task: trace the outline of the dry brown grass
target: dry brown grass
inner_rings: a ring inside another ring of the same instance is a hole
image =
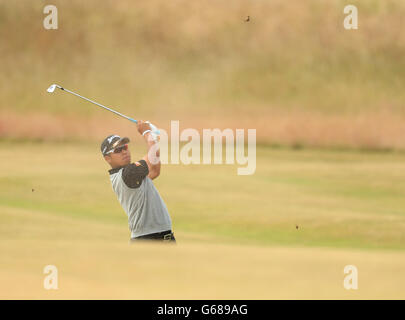
[[[182,117],[178,119],[156,117],[152,120],[170,134],[170,120],[180,120],[180,130],[188,128],[197,128],[200,132],[204,128],[256,129],[258,143],[292,146],[333,147],[344,147],[374,149],[405,149],[405,119],[389,113],[383,112],[372,114],[362,114],[350,116],[344,115],[331,115],[296,112],[291,113],[281,112],[267,112],[263,114],[252,114],[248,117],[228,117],[226,113],[193,117]],[[82,140],[101,140],[110,133],[117,133],[121,135],[137,136],[136,126],[128,121],[111,116],[101,116],[83,117],[38,113],[23,116],[20,114],[3,111],[0,115],[0,137],[14,139],[29,139],[51,141],[59,141],[75,139]]]
[[[43,3],[24,0],[16,2],[0,0],[0,53],[2,72],[0,76],[0,137],[43,138],[48,132],[51,139],[87,138],[104,136],[108,130],[132,131],[130,124],[110,120],[94,107],[85,106],[74,97],[50,96],[45,93],[46,86],[56,82],[107,105],[117,106],[119,110],[136,118],[148,118],[167,128],[168,119],[180,119],[186,127],[220,127],[257,128],[258,140],[265,143],[384,148],[404,148],[403,127],[405,94],[402,88],[405,78],[405,65],[402,58],[405,52],[405,34],[402,27],[405,4],[400,0],[375,1],[352,1],[360,10],[360,28],[356,31],[345,31],[342,25],[344,1],[300,0],[284,1],[280,0],[248,2],[243,0],[223,1],[188,1],[184,0],[135,2],[130,0],[114,1],[53,1],[59,10],[60,26],[57,31],[47,31],[42,26]],[[251,18],[249,24],[243,21],[248,14]]]

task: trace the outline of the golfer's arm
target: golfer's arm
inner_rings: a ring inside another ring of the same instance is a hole
[[[148,146],[148,151],[146,155],[143,158],[146,162],[148,166],[149,170],[149,172],[148,177],[153,180],[154,179],[158,177],[160,173],[161,164],[160,159],[160,150],[158,147],[157,143],[151,139],[150,134],[151,133],[147,133],[143,136]],[[152,150],[152,157],[153,155],[158,159],[154,159],[157,161],[153,161],[153,159],[149,159],[149,155],[151,150]]]

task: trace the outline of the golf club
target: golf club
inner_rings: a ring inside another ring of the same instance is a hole
[[[56,84],[52,84],[47,90],[47,92],[52,93],[54,92],[56,88],[65,91],[85,100],[105,109],[118,115],[126,119],[132,121],[130,122],[138,123],[138,121],[121,113],[114,110],[96,102],[80,95],[61,86]],[[152,130],[152,135],[155,137],[160,134],[160,132],[158,128],[152,124],[153,123],[148,122]]]

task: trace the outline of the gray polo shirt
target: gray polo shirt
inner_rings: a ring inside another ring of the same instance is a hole
[[[167,208],[151,179],[147,176],[149,172],[147,164],[145,160],[141,160],[136,163],[133,163],[123,167],[109,170],[112,187],[117,196],[120,203],[128,217],[129,228],[131,232],[131,238],[153,233],[156,233],[171,230],[172,226],[171,220]]]

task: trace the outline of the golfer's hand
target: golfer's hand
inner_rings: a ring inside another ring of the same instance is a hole
[[[137,124],[137,127],[138,131],[141,135],[147,130],[151,130],[151,128],[149,124],[150,123],[145,122],[141,120],[139,120]]]

